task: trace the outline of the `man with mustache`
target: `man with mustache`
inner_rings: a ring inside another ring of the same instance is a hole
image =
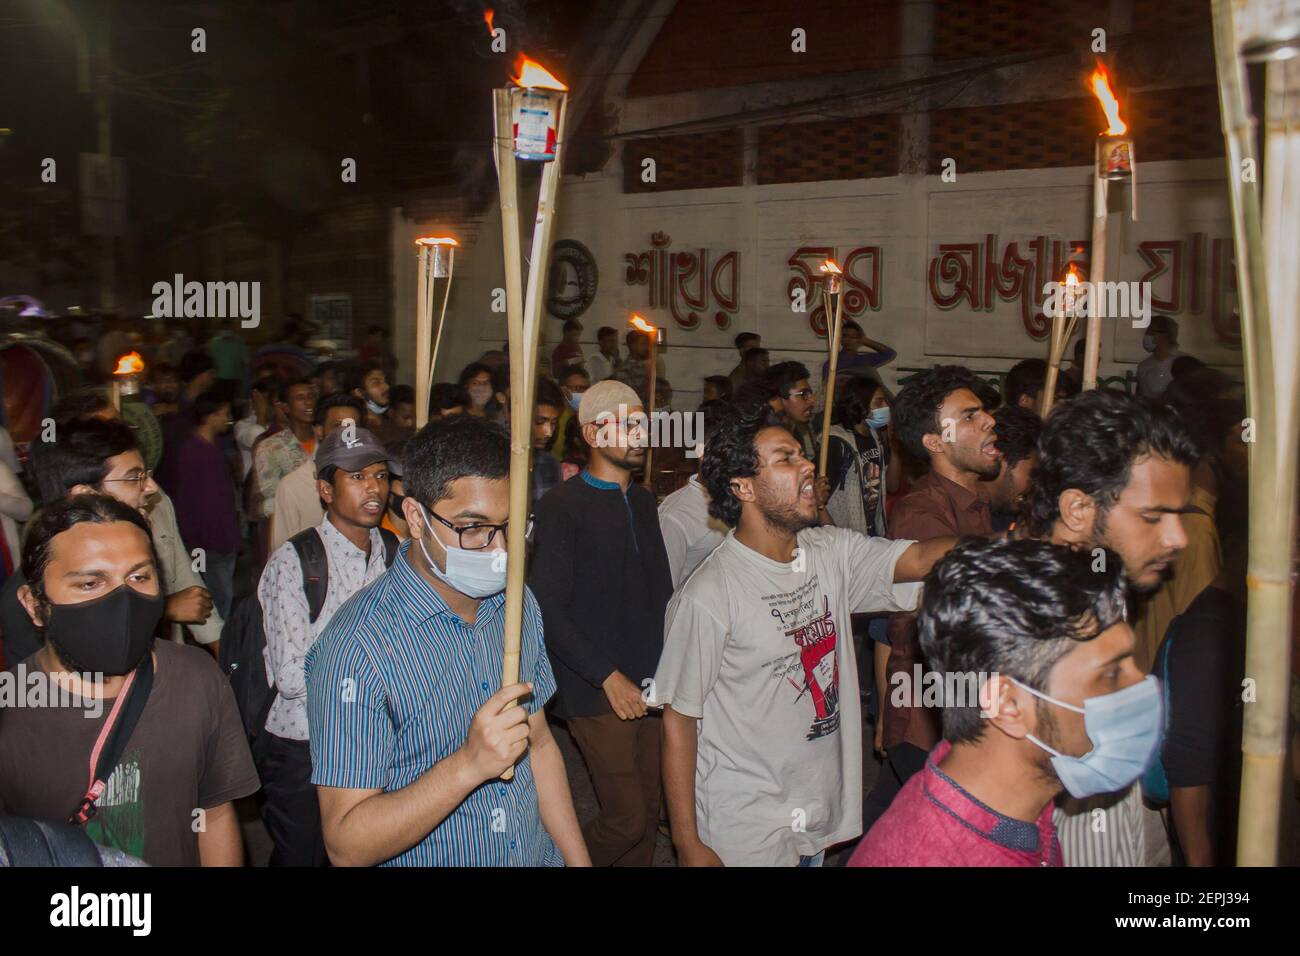
[[[1191,470],[1198,460],[1195,443],[1178,422],[1167,413],[1119,391],[1094,389],[1055,407],[1040,438],[1038,463],[1032,474],[1033,489],[1023,512],[1027,535],[1092,551],[1095,560],[1105,561],[1105,548],[1121,558],[1130,590],[1146,594],[1161,587],[1170,564],[1188,542],[1180,517],[1191,509]],[[1138,788],[1134,786],[1085,801],[1068,801],[1055,812],[1066,865],[1146,865],[1168,858],[1167,839],[1157,814],[1144,808]],[[1096,809],[1106,816],[1101,827]]]
[[[897,505],[890,519],[890,533],[897,538],[923,541],[943,536],[986,535],[993,533],[988,481],[1001,471],[1002,453],[997,449],[993,418],[985,409],[978,393],[983,385],[968,368],[950,365],[931,368],[908,381],[893,405],[892,421],[895,434],[914,459],[929,462],[930,468]],[[924,768],[927,755],[940,738],[940,714],[938,709],[912,706],[916,667],[924,665],[914,613],[891,615],[888,631],[887,682],[876,732],[877,749],[884,753],[885,763],[864,808],[864,825],[868,830],[911,776]]]
[[[256,753],[266,795],[263,819],[275,846],[271,865],[322,866],[327,862],[316,792],[310,780],[312,766],[309,746],[304,661],[308,651],[341,606],[356,592],[383,574],[397,543],[392,533],[380,529],[389,494],[388,453],[367,428],[336,429],[321,440],[315,459],[317,493],[326,506],[325,517],[316,528],[305,530],[279,547],[272,555],[257,587],[266,636],[266,654],[276,691],[264,731],[257,736]],[[322,547],[328,570],[324,602],[313,619],[306,593],[300,549],[304,535],[317,535],[317,547]]]
[[[760,404],[724,421],[706,444],[701,469],[711,514],[733,529],[677,591],[667,608],[663,651],[648,697],[649,706],[664,705],[662,776],[674,842],[681,865],[820,865],[829,847],[853,839],[861,832],[862,724],[856,661],[849,628],[852,613],[913,609],[919,594],[917,582],[953,543],[951,538],[922,543],[871,538],[851,529],[816,527],[818,504],[814,465],[804,456],[799,442],[769,407]]]

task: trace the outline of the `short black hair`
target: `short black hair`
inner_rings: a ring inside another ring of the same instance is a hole
[[[1046,536],[1059,516],[1059,496],[1068,489],[1078,489],[1093,499],[1101,516],[1114,504],[1129,481],[1135,460],[1151,453],[1192,468],[1199,461],[1195,442],[1175,417],[1166,410],[1114,389],[1091,389],[1056,406],[1045,424],[1039,443],[1039,458],[1033,473],[1033,488],[1023,513],[1031,534]]]
[[[510,439],[504,428],[479,416],[456,415],[432,420],[406,444],[403,461],[403,481],[408,496],[429,507],[449,496],[451,483],[462,478],[507,479],[510,471]]]
[[[569,319],[564,322],[562,329],[563,334],[573,331],[582,331],[583,327],[581,323],[575,319]]]
[[[1013,468],[1020,462],[1036,452],[1043,425],[1040,415],[1026,408],[1009,402],[993,413],[996,437],[995,446],[1002,453],[1007,469]]]
[[[316,385],[309,378],[303,377],[284,381],[280,387],[277,396],[278,403],[289,403],[289,394],[294,387],[304,386],[315,389]]]
[[[280,387],[281,382],[279,376],[269,373],[260,376],[251,384],[251,391],[255,391],[274,400]]]
[[[145,536],[156,567],[158,562],[148,523],[139,511],[107,495],[95,494],[81,494],[53,501],[41,509],[27,525],[22,548],[22,572],[35,598],[44,605],[49,603],[44,585],[44,574],[50,562],[53,538],[83,522],[102,524],[124,522],[135,525]]]
[[[30,448],[32,473],[35,477],[40,502],[47,504],[63,499],[73,487],[81,484],[97,487],[109,473],[108,459],[138,448],[138,442],[132,429],[120,420],[103,420],[95,418],[83,418],[55,424],[54,442],[32,441]]]
[[[402,384],[392,386],[390,390],[390,405],[395,407],[400,404],[415,404],[415,394],[413,386]]]
[[[1038,403],[1045,384],[1047,373],[1047,362],[1042,359],[1030,358],[1017,363],[1007,372],[1003,393],[1004,402],[1008,405],[1017,405],[1023,395]]]
[[[729,400],[732,394],[731,380],[726,375],[711,375],[704,378],[704,384],[711,385],[720,390],[722,400]]]
[[[196,425],[200,424],[209,416],[220,409],[224,405],[231,405],[233,411],[234,394],[233,383],[227,384],[218,384],[206,390],[196,397],[189,410],[191,416]]]
[[[84,387],[70,392],[60,398],[51,408],[49,416],[58,424],[73,420],[92,416],[111,407],[111,403],[107,389],[100,387]]]
[[[576,374],[580,375],[590,381],[590,374],[586,368],[580,364],[572,364],[563,369],[558,378],[558,383],[562,385],[570,378]]]
[[[743,362],[747,365],[754,360],[759,358],[770,357],[770,353],[768,349],[760,347],[756,347],[747,350],[744,354]]]
[[[491,368],[482,362],[477,361],[467,364],[461,371],[457,379],[457,385],[464,386],[472,379],[480,373],[486,373],[491,377],[493,373]]]
[[[791,388],[801,380],[810,380],[809,370],[802,363],[795,361],[784,361],[771,366],[763,378],[763,385],[768,397],[786,399]]]
[[[940,365],[921,372],[909,379],[895,400],[891,415],[893,431],[903,446],[918,462],[929,462],[930,456],[922,441],[925,436],[931,434],[941,434],[943,426],[939,419],[940,408],[950,394],[964,388],[978,395],[980,381],[967,367],[955,365]]]
[[[735,406],[724,400],[719,399],[705,402],[700,405],[698,411],[703,420],[701,440],[706,444],[712,440],[724,423],[738,416],[739,412]]]
[[[216,368],[212,357],[205,352],[197,351],[191,351],[182,356],[179,366],[179,373],[181,380],[185,383],[192,382],[205,373]]]
[[[547,378],[538,377],[534,407],[545,405],[562,411],[567,405],[559,386]]]
[[[597,340],[603,339],[610,335],[617,335],[617,329],[609,326],[602,326],[597,331]]]
[[[434,385],[430,391],[429,410],[431,417],[447,409],[458,407],[466,409],[470,406],[471,400],[467,391],[463,386],[449,382],[441,382]]]
[[[359,427],[365,423],[365,406],[363,401],[349,392],[332,394],[321,398],[317,401],[313,417],[313,423],[318,426],[324,426],[328,411],[333,408],[346,407],[355,412],[354,420]]]
[[[780,417],[766,404],[760,404],[737,410],[734,416],[725,417],[711,438],[706,439],[706,446],[701,461],[700,476],[710,499],[708,509],[710,514],[732,528],[738,524],[742,508],[731,488],[732,479],[756,476],[758,468],[756,441],[758,433],[767,427],[782,427]]]
[[[838,389],[835,396],[833,419],[835,423],[850,431],[865,420],[870,410],[870,406],[877,392],[886,388],[875,379],[864,376],[853,376]]]
[[[741,350],[748,342],[757,341],[761,341],[761,335],[751,332],[742,332],[735,336],[734,343],[736,349]]]
[[[633,341],[639,338],[644,339],[649,345],[650,339],[650,334],[642,330],[635,328],[630,328],[625,335],[625,343],[630,346]]]
[[[365,390],[365,379],[372,372],[377,370],[383,372],[384,368],[381,362],[375,361],[365,361],[355,363],[348,368],[346,376],[346,390],[350,392],[356,390]]]
[[[992,674],[1010,677],[1040,692],[1047,692],[1051,669],[1079,642],[1091,640],[1124,618],[1126,586],[1122,560],[1106,551],[1104,562],[1095,562],[1092,551],[1030,539],[992,541],[981,538],[967,538],[940,560],[926,577],[918,619],[919,643],[931,667],[944,676],[943,736],[953,743],[976,741],[985,731],[977,689]],[[957,692],[963,681],[965,693]]]

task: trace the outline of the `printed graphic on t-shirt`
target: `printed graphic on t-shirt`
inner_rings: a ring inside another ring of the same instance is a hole
[[[840,727],[839,684],[836,629],[828,598],[819,592],[817,576],[813,575],[809,581],[793,591],[763,597],[769,606],[771,616],[780,622],[783,634],[797,649],[764,665],[772,670],[774,678],[785,681],[792,689],[793,701],[811,711],[812,720],[806,739],[814,740],[836,733]]]
[[[144,844],[143,803],[141,799],[141,781],[140,756],[138,751],[131,751],[122,758],[106,783],[105,791],[96,805],[97,813],[84,825],[85,832],[92,841],[100,845],[115,848],[139,858],[143,858]]]

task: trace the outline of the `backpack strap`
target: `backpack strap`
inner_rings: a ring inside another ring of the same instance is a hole
[[[386,567],[391,567],[397,555],[401,542],[397,535],[388,529],[380,527],[379,532],[385,548],[385,561]]]
[[[45,867],[102,867],[103,863],[95,845],[79,827],[48,823],[31,819],[0,816],[0,866]]]
[[[309,528],[293,536],[290,540],[297,552],[302,570],[303,586],[307,599],[311,623],[315,622],[323,609],[328,589],[328,561],[323,540],[316,528]]]
[[[145,707],[153,685],[154,671],[151,651],[137,668],[128,676],[98,737],[90,755],[90,776],[87,791],[67,822],[76,825],[85,824],[97,811],[97,802],[103,795],[107,782],[120,760]]]

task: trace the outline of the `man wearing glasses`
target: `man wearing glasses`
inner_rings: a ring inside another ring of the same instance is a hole
[[[808,368],[798,362],[788,361],[779,363],[771,367],[764,379],[769,404],[781,418],[783,425],[800,441],[805,457],[815,462],[818,456],[818,440],[810,424],[816,402],[814,392],[810,384]]]
[[[562,756],[548,728],[543,707],[555,689],[543,642],[541,614],[530,592],[525,592],[519,683],[500,688],[504,639],[505,535],[509,512],[509,438],[499,426],[472,415],[433,420],[405,446],[403,514],[410,534],[389,571],[342,607],[306,655],[305,666],[313,784],[317,787],[325,847],[335,866],[532,866],[589,864],[569,790]],[[508,782],[499,778],[511,766],[515,772]]]
[[[180,625],[187,625],[197,642],[217,652],[223,619],[214,612],[212,598],[192,568],[192,559],[178,531],[173,505],[147,470],[131,428],[106,414],[57,422],[52,442],[33,442],[31,470],[36,477],[40,502],[43,506],[73,495],[88,493],[107,495],[141,512],[148,520],[160,563],[161,581],[166,597],[163,620],[172,624],[173,639],[181,641]],[[40,649],[42,639],[18,601],[18,592],[27,583],[17,568],[0,591],[0,622],[8,661],[19,661]]]
[[[585,471],[552,489],[537,505],[537,544],[529,580],[544,614],[547,644],[559,687],[555,715],[564,718],[588,765],[601,812],[583,828],[594,866],[650,866],[653,862],[660,807],[660,715],[648,711],[645,692],[662,649],[664,612],[672,593],[672,577],[653,494],[632,481],[632,471],[645,465],[645,417],[640,397],[627,384],[609,379],[591,386],[581,398],[577,416],[591,457]]]

